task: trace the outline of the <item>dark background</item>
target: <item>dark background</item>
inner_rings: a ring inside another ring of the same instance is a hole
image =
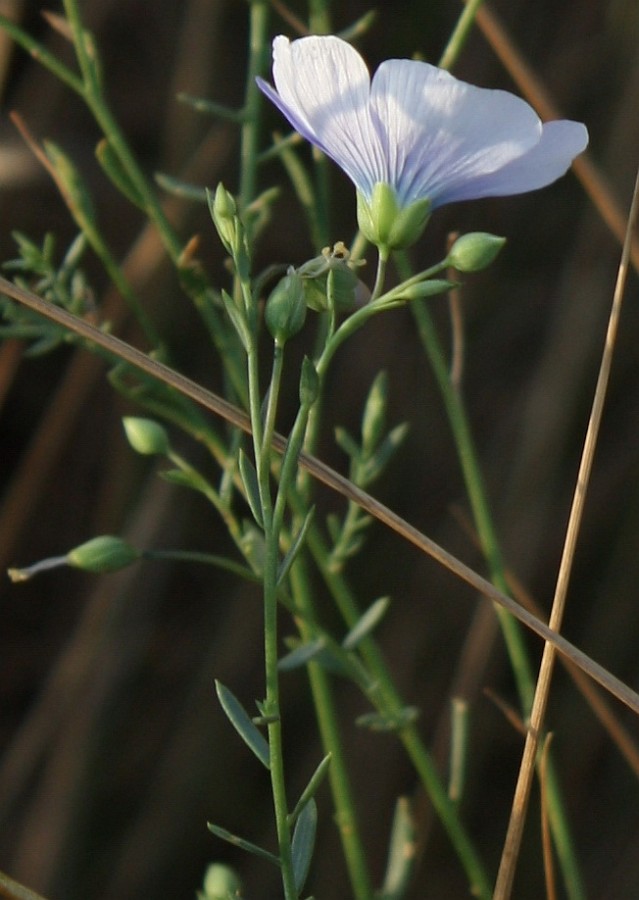
[[[230,729],[213,696],[217,676],[247,702],[262,695],[261,615],[258,591],[209,570],[182,564],[144,563],[103,579],[61,569],[19,587],[0,580],[0,868],[54,900],[190,900],[210,860],[225,859],[242,870],[248,898],[277,898],[277,882],[267,865],[222,845],[205,830],[210,820],[266,845],[272,840],[268,787],[264,774]],[[467,278],[463,291],[467,345],[464,388],[508,564],[545,608],[550,604],[621,249],[573,174],[537,194],[455,206],[438,211],[413,257],[420,268],[439,258],[449,230],[491,230],[509,237],[505,251],[487,273]],[[0,349],[0,560],[3,569],[59,554],[99,533],[122,533],[138,546],[227,550],[224,530],[203,501],[166,485],[125,443],[119,419],[133,409],[106,386],[103,363],[66,349],[30,362],[13,341]],[[238,140],[234,128],[197,115],[174,100],[177,90],[238,106],[242,99],[248,4],[239,0],[84,0],[83,12],[101,47],[112,106],[145,167],[178,175],[188,166],[199,184],[235,186]],[[221,387],[220,370],[200,327],[137,212],[116,196],[92,158],[98,133],[78,100],[1,35],[0,40],[0,259],[15,257],[13,229],[37,239],[54,230],[61,254],[75,234],[66,209],[6,117],[16,108],[37,138],[51,137],[71,153],[92,185],[105,231],[161,329],[172,337],[177,365],[215,390]],[[599,449],[571,584],[565,634],[635,689],[639,686],[639,374],[637,282],[631,273]],[[588,124],[591,153],[623,210],[629,206],[639,145],[639,7],[634,0],[504,0],[491,4],[563,114]],[[435,386],[419,348],[409,312],[403,309],[374,322],[337,357],[327,400],[331,422],[356,429],[363,399],[378,368],[389,370],[392,422],[411,421],[411,435],[374,493],[440,543],[483,571],[482,563],[455,512],[466,509],[463,485]],[[434,745],[445,730],[459,653],[479,605],[473,592],[376,524],[367,555],[350,569],[364,605],[386,592],[395,599],[380,638],[406,699],[420,708],[422,733]],[[589,896],[617,900],[639,897],[639,807],[635,774],[561,667],[556,672],[548,721]],[[485,858],[497,866],[523,741],[483,689],[514,703],[511,675],[498,638],[470,686],[471,740],[464,814]],[[339,695],[365,834],[377,880],[381,880],[394,797],[415,790],[415,778],[395,739],[363,732],[351,724],[367,703],[348,686]],[[454,0],[380,4],[378,19],[360,45],[372,68],[383,58],[419,54],[437,62],[462,5]],[[303,787],[320,756],[303,675],[284,682],[291,796]],[[441,830],[433,828],[411,898],[467,897],[464,879]],[[300,263],[315,254],[286,188],[257,262]],[[318,899],[348,897],[326,790],[320,796],[321,830],[309,889]],[[483,36],[472,34],[455,73],[481,85],[517,89]],[[533,900],[544,895],[535,788],[514,897]],[[201,234],[201,257],[220,284],[225,277],[217,238],[204,206],[176,204],[181,234]],[[334,239],[350,240],[355,220],[351,186],[335,171]],[[37,2],[0,2],[52,48],[68,53],[39,17]],[[344,0],[333,9],[336,31],[368,10],[366,3]],[[109,293],[98,265],[87,263],[97,295],[106,302]],[[345,461],[327,433],[321,454],[342,469]],[[611,700],[613,711],[636,739],[637,719]],[[284,179],[275,163],[262,173],[262,187]],[[292,31],[273,13],[273,33]],[[447,316],[444,301],[434,306],[445,330]],[[123,324],[120,333],[135,343],[140,336]],[[268,124],[283,127],[271,109]]]

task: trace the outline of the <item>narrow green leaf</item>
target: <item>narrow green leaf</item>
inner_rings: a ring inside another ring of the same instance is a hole
[[[115,186],[132,204],[145,211],[146,206],[145,201],[131,180],[129,175],[124,168],[111,143],[107,138],[103,138],[96,146],[95,155],[104,172]]]
[[[368,609],[348,633],[342,642],[343,648],[347,650],[354,650],[361,641],[369,635],[386,613],[390,603],[390,597],[386,596],[377,599]]]
[[[391,714],[373,712],[361,715],[356,720],[356,724],[361,727],[366,727],[373,731],[382,732],[390,732],[399,731],[406,726],[415,722],[419,715],[419,710],[415,707],[411,706],[407,706]]]
[[[289,823],[289,827],[292,827],[309,801],[313,799],[328,770],[331,759],[331,753],[328,753],[320,762],[301,795],[293,811],[288,817]]]
[[[156,172],[154,178],[159,187],[168,193],[174,196],[201,203],[207,203],[207,198],[206,188],[181,180],[162,172]]]
[[[238,308],[233,299],[225,290],[221,290],[221,295],[227,313],[239,337],[244,349],[247,353],[252,343],[252,338],[246,316],[244,312]]]
[[[317,823],[317,805],[312,797],[299,814],[294,830],[291,847],[293,869],[295,884],[298,894],[302,889],[307,877],[314,849]]]
[[[280,868],[280,862],[279,858],[270,852],[236,835],[221,827],[207,822],[207,829],[216,836],[225,841],[272,863]]]
[[[247,501],[256,522],[263,529],[263,518],[258,480],[256,469],[244,451],[240,448],[239,455],[239,469],[246,495]]]
[[[182,103],[189,106],[197,112],[226,120],[240,124],[246,120],[246,114],[244,109],[235,110],[206,99],[194,97],[181,91],[177,96],[177,100]]]
[[[220,682],[216,679],[215,684],[218,698],[223,709],[229,720],[240,736],[255,755],[266,768],[270,770],[270,756],[268,742],[255,725],[246,711],[234,694]]]
[[[279,567],[277,577],[277,585],[279,586],[284,581],[301,548],[309,526],[314,514],[315,509],[312,505],[308,511],[302,524],[289,549]]]
[[[380,900],[402,900],[408,888],[416,860],[416,826],[409,800],[405,797],[401,797],[397,800],[390,838],[387,865],[383,886],[381,892]]]
[[[199,488],[194,482],[192,478],[189,474],[178,469],[162,470],[159,474],[162,479],[172,484],[193,489],[199,490]]]
[[[388,464],[392,456],[403,441],[410,427],[408,423],[401,423],[392,429],[379,445],[372,455],[363,462],[358,473],[358,478],[357,482],[359,486],[366,486],[379,477]]]
[[[341,427],[335,427],[335,440],[339,447],[351,458],[356,460],[360,458],[361,454],[361,450],[357,443],[345,429]]]
[[[365,456],[371,456],[381,440],[385,429],[387,400],[388,400],[388,379],[386,371],[380,371],[373,381],[366,400],[363,413],[361,430],[362,436],[362,449]]]
[[[305,665],[325,649],[325,642],[321,637],[308,643],[301,644],[294,649],[279,660],[278,665],[278,671],[287,672]]]

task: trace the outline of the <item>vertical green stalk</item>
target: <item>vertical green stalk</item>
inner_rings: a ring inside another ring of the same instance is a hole
[[[462,397],[452,384],[444,352],[441,346],[431,315],[425,303],[413,303],[411,309],[418,327],[418,332],[430,362],[441,393],[456,447],[483,555],[487,562],[492,582],[503,593],[510,594],[505,575],[505,568],[484,485],[483,478]],[[560,792],[558,776],[552,759],[549,755],[547,763],[547,777],[549,814],[557,851],[564,875],[564,882],[571,900],[581,900],[585,895]],[[515,619],[504,609],[494,606],[501,627],[517,687],[523,717],[527,722],[535,689],[535,679],[521,628]],[[405,259],[398,256],[398,267],[405,277],[410,276]]]
[[[362,843],[338,720],[329,676],[319,663],[310,662],[307,667],[315,711],[319,727],[324,752],[332,754],[328,773],[335,811],[334,816],[339,832],[346,864],[355,900],[371,900],[374,894]],[[300,556],[292,567],[290,575],[291,590],[302,615],[298,621],[298,625],[302,639],[309,643],[314,637],[312,627],[308,624],[314,617],[312,585],[305,556]]]
[[[466,5],[461,14],[438,64],[440,68],[451,69],[457,60],[473,26],[478,10],[484,0],[465,0]]]
[[[450,799],[437,770],[436,764],[423,742],[415,725],[409,724],[400,730],[398,737],[405,749],[446,833],[466,873],[472,894],[485,900],[490,900],[492,892],[487,873],[460,819],[455,805]],[[362,616],[356,600],[342,575],[332,570],[328,562],[330,554],[318,527],[312,522],[307,533],[307,546],[328,588],[347,627],[351,629]],[[392,718],[397,717],[405,705],[394,684],[381,652],[374,638],[368,637],[361,642],[359,649],[366,667],[377,687],[371,699],[379,710]],[[303,502],[292,494],[293,504],[303,510]]]
[[[269,4],[263,0],[251,0],[250,5],[249,40],[249,52],[245,90],[243,123],[241,133],[239,197],[241,214],[256,196],[256,178],[261,106],[261,95],[256,83],[256,77],[262,74],[265,62],[269,15]]]

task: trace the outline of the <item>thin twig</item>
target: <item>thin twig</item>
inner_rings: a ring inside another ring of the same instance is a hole
[[[587,655],[476,572],[383,504],[315,457],[301,453],[299,460],[300,465],[319,481],[357,505],[453,573],[487,598],[503,607],[523,624],[558,650],[623,703],[639,715],[639,695]],[[120,339],[99,330],[87,322],[0,277],[0,291],[39,314],[53,321],[107,352],[109,356],[118,358],[168,385],[246,433],[250,433],[250,421],[242,410],[178,372],[148,356]],[[286,449],[286,440],[282,435],[274,434],[273,446],[281,453]]]
[[[574,494],[549,622],[550,627],[556,632],[561,628],[572,567],[601,422],[628,271],[632,237],[639,207],[639,174],[638,170],[611,310],[603,353]],[[537,755],[549,694],[555,659],[555,648],[547,643],[544,648],[517,785],[493,900],[508,900],[511,894]]]

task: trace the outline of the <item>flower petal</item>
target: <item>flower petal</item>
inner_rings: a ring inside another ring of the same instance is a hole
[[[588,144],[588,132],[583,124],[567,120],[550,121],[544,124],[541,138],[537,145],[522,156],[495,172],[482,175],[451,188],[443,193],[436,205],[462,200],[513,195],[535,190],[547,186],[565,174],[575,157],[585,150]]]
[[[375,182],[386,180],[385,162],[379,139],[370,119],[369,104],[370,75],[363,59],[348,43],[334,36],[311,36],[291,42],[282,35],[273,40],[273,77],[277,91],[261,79],[257,81],[261,89],[286,117],[296,130],[340,165],[360,190],[369,196]]]
[[[380,134],[390,170],[390,183],[395,185],[400,204],[427,197],[435,207],[449,201],[440,199],[468,180],[496,171],[525,154],[540,141],[542,129],[541,122],[530,106],[524,101],[505,91],[484,89],[460,81],[445,71],[426,63],[409,60],[390,60],[381,64],[373,79],[371,90],[372,118]]]

